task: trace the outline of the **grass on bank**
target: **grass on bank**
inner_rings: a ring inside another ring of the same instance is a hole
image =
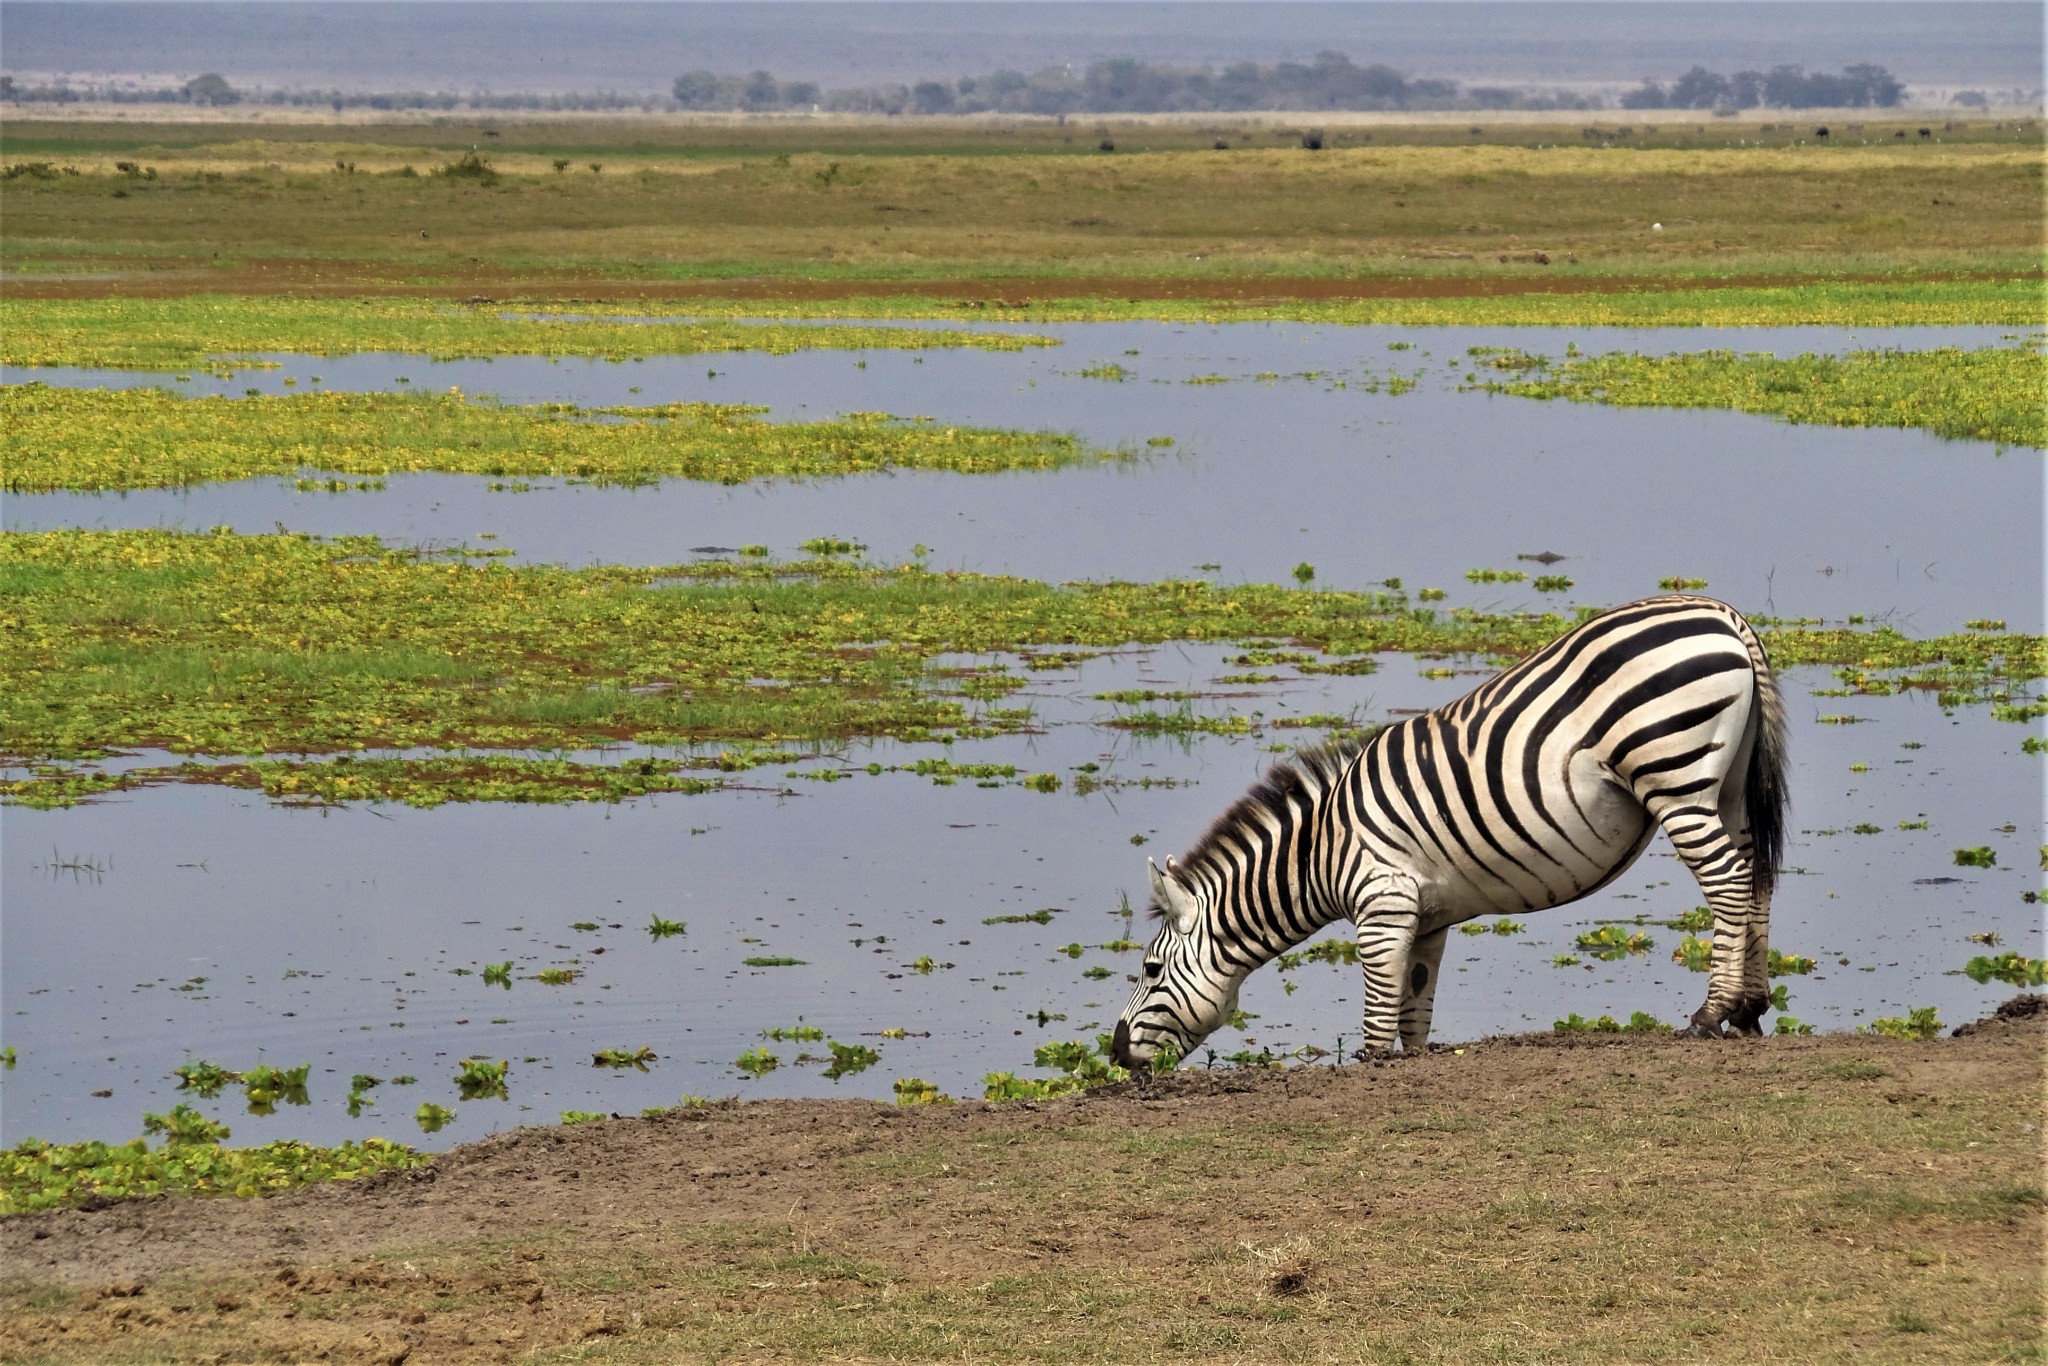
[[[1004,351],[1054,344],[1047,338],[950,329],[762,324],[683,317],[619,317],[616,304],[599,315],[518,314],[502,306],[400,298],[292,299],[196,295],[167,299],[32,300],[15,297],[0,299],[0,364],[25,367],[66,366],[160,371],[204,367],[217,370],[276,352],[329,356],[384,351],[443,360],[519,355],[574,356],[621,360],[653,356],[748,351],[782,354],[809,349],[923,349],[961,347]]]
[[[1475,277],[1751,275],[1787,267],[1795,274],[2040,270],[2043,164],[2038,133],[1970,141],[1861,137],[1862,145],[1799,145],[1797,137],[1734,135],[1770,146],[1642,147],[1638,136],[1595,138],[1575,124],[1554,129],[1548,145],[1335,146],[1313,152],[1265,133],[1216,149],[1097,152],[1098,137],[1074,128],[1057,156],[831,152],[815,127],[778,151],[681,146],[664,153],[620,125],[622,162],[579,158],[559,172],[547,158],[442,131],[433,145],[376,142],[379,130],[339,129],[328,145],[276,140],[263,128],[222,129],[213,144],[155,145],[143,128],[126,150],[9,181],[8,232],[0,253],[20,292],[39,273],[185,270],[179,290],[232,289],[252,262],[287,260],[325,267],[304,279],[309,289],[344,278],[357,293],[386,285],[517,278],[657,281],[730,278],[993,279],[1002,277],[1448,274]],[[165,285],[143,273],[126,282],[153,291]],[[918,148],[915,129],[896,146]]]
[[[858,414],[830,422],[771,423],[758,418],[761,408],[703,403],[587,408],[564,404],[506,405],[451,393],[307,393],[239,398],[185,398],[161,389],[68,389],[33,384],[0,387],[0,484],[12,492],[139,489],[317,472],[369,475],[430,471],[511,477],[548,476],[598,484],[644,485],[672,476],[732,484],[767,478],[816,478],[899,469],[976,473],[1055,468],[1110,456],[1062,434],[1012,432]]]
[[[0,624],[11,644],[0,658],[0,753],[20,763],[79,758],[138,746],[213,755],[351,752],[368,747],[582,749],[623,741],[655,744],[988,734],[1029,725],[1029,713],[1000,707],[1002,689],[976,689],[973,675],[928,670],[936,656],[1177,640],[1286,642],[1347,658],[1383,651],[1444,652],[1508,661],[1543,645],[1573,623],[1561,614],[1490,615],[1412,607],[1403,594],[1181,581],[1066,585],[820,558],[791,564],[703,562],[666,568],[516,566],[392,548],[370,537],[68,530],[0,538]],[[2043,673],[2048,647],[2043,638],[1984,630],[1915,641],[1894,630],[1774,624],[1764,638],[1779,666],[1830,663],[1861,691],[1933,688],[1950,704],[1983,698]],[[40,777],[9,788],[24,796]]]
[[[1778,415],[1791,422],[1856,427],[1916,427],[1947,437],[2048,448],[2048,355],[2032,348],[1997,348],[1971,351],[1943,348],[1930,351],[1854,352],[1842,357],[1745,355],[1724,351],[1654,357],[1622,353],[1550,362],[1514,353],[1481,362],[1528,370],[1527,378],[1485,383],[1488,390],[1524,397],[1635,406],[1725,408]]]
[[[222,1270],[172,1270],[118,1294],[26,1277],[0,1290],[6,1347],[23,1358],[100,1362],[245,1353],[253,1343],[289,1360],[400,1349],[439,1359],[501,1349],[544,1361],[660,1362],[723,1358],[1170,1362],[1198,1360],[1559,1363],[1786,1356],[1804,1361],[2025,1361],[2039,1356],[2043,1195],[2039,1128],[2015,1097],[2038,1085],[2038,1070],[2006,1053],[1970,1058],[1967,1042],[1904,1043],[1839,1035],[1737,1048],[1645,1039],[1542,1053],[1519,1048],[1272,1079],[1248,1092],[879,1114],[886,1108],[847,1102],[795,1143],[766,1108],[728,1107],[586,1125],[447,1165],[432,1189],[444,1222],[354,1242],[346,1259],[299,1249],[283,1273],[264,1234],[308,1221],[287,1205],[244,1207],[246,1258]],[[692,1171],[650,1187],[634,1175],[653,1154],[684,1151]],[[347,1233],[382,1216],[333,1201]],[[146,1335],[113,1320],[155,1312]],[[1532,1065],[1570,1083],[1532,1085]]]

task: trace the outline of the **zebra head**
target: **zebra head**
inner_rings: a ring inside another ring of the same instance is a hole
[[[1161,924],[1146,952],[1138,985],[1115,1027],[1112,1052],[1118,1065],[1134,1070],[1149,1068],[1164,1049],[1175,1059],[1184,1057],[1234,1013],[1244,973],[1231,971],[1210,953],[1210,926],[1201,895],[1189,887],[1183,870],[1170,857],[1164,870],[1148,859],[1152,889],[1152,913]]]

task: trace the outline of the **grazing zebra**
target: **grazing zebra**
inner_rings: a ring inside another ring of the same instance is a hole
[[[1234,1013],[1240,984],[1258,967],[1340,917],[1352,920],[1364,969],[1364,1046],[1419,1049],[1426,1040],[1448,930],[1478,916],[1553,908],[1594,892],[1630,867],[1661,826],[1707,897],[1715,922],[1708,991],[1686,1034],[1756,1033],[1769,1001],[1766,967],[1769,905],[1785,827],[1784,715],[1766,657],[1751,627],[1734,609],[1711,599],[1671,595],[1639,601],[1591,619],[1457,701],[1383,729],[1364,742],[1314,749],[1272,769],[1199,840],[1183,861],[1151,866],[1152,914],[1162,922],[1144,957],[1142,976],[1115,1029],[1113,1053],[1124,1067],[1148,1065],[1163,1046],[1182,1057]]]

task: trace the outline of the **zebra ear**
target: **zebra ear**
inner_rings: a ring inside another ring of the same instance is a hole
[[[1173,859],[1169,857],[1166,871],[1162,872],[1157,864],[1148,858],[1153,893],[1178,933],[1191,933],[1199,912],[1199,905],[1178,879],[1178,869]]]

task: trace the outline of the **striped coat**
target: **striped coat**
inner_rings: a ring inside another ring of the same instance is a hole
[[[1161,921],[1133,996],[1115,1028],[1115,1052],[1127,1067],[1149,1063],[1162,1048],[1182,1057],[1234,1011],[1238,988],[1251,971],[1340,917],[1354,923],[1365,982],[1363,1025],[1366,1047],[1420,1047],[1427,1037],[1440,960],[1450,928],[1478,916],[1544,910],[1588,895],[1628,869],[1661,827],[1701,887],[1715,918],[1707,1000],[1692,1015],[1689,1033],[1758,1032],[1769,994],[1765,970],[1770,898],[1785,825],[1784,717],[1768,662],[1751,626],[1732,608],[1710,599],[1672,595],[1633,603],[1590,620],[1455,702],[1380,730],[1364,743],[1309,751],[1271,771],[1180,859],[1152,869],[1153,912]]]

